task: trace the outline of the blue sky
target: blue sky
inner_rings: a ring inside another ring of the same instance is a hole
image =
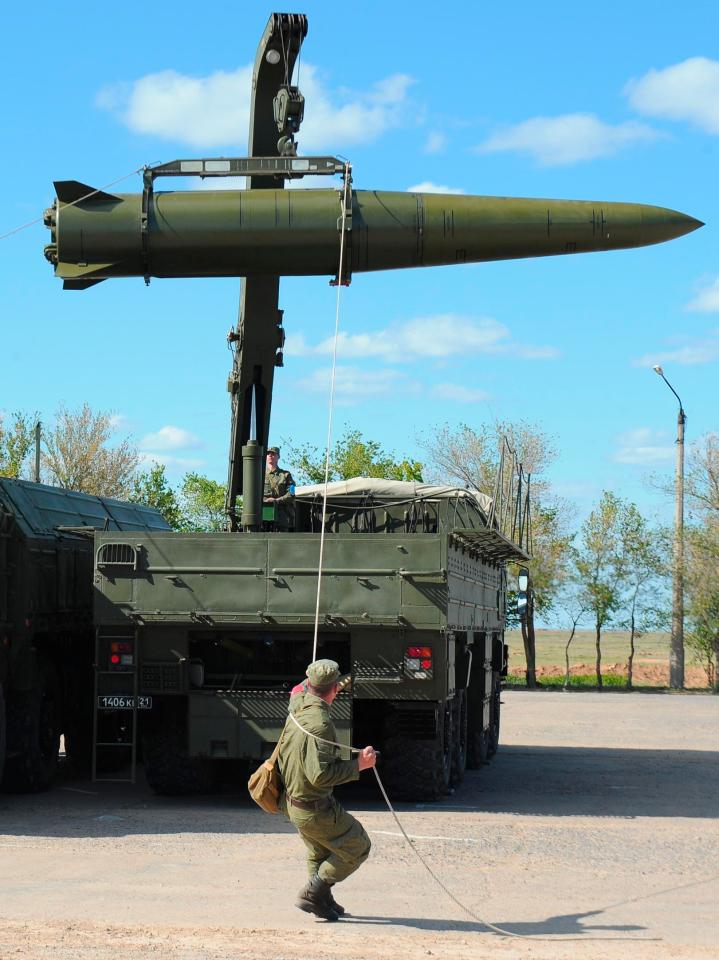
[[[719,365],[719,199],[719,5],[699,0],[678,5],[607,0],[599,6],[562,3],[368,3],[345,8],[313,1],[302,5],[311,20],[298,79],[307,101],[299,151],[340,154],[352,160],[356,188],[446,190],[467,193],[643,202],[675,208],[707,222],[705,228],[671,243],[632,251],[357,276],[340,301],[342,330],[336,434],[348,423],[402,456],[421,456],[417,439],[442,423],[477,425],[493,417],[530,419],[555,436],[561,455],[551,474],[557,490],[575,501],[580,515],[608,487],[667,517],[668,509],[643,481],[649,471],[672,473],[676,401],[650,368],[659,361],[685,403],[689,440],[718,427],[715,395]],[[250,67],[271,6],[253,2],[202,9],[181,2],[69,8],[42,2],[5,11],[2,61],[4,174],[0,181],[0,234],[40,215],[54,197],[52,179],[75,179],[100,187],[143,165],[179,157],[245,154]],[[236,320],[239,280],[117,280],[81,293],[64,291],[41,254],[48,235],[41,223],[1,241],[0,278],[2,317],[0,411],[40,409],[49,420],[59,403],[113,411],[149,457],[164,460],[174,480],[191,468],[224,480],[229,426],[226,332]],[[289,347],[274,390],[273,441],[324,443],[327,409],[328,340],[334,327],[335,292],[323,278],[291,278],[280,284]],[[135,175],[114,189],[131,193],[141,186]]]

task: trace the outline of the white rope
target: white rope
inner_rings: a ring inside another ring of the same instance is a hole
[[[143,168],[137,168],[99,188],[94,189],[73,201],[69,202],[62,202],[62,208],[70,207],[82,202],[99,193],[123,181],[136,174],[141,173]],[[44,215],[25,223],[11,230],[4,234],[0,235],[0,241],[10,237],[44,220]]]
[[[351,189],[350,164],[345,162],[344,171],[344,186],[340,238],[339,266],[337,274],[337,285],[336,308],[331,377],[325,461],[325,470],[318,570],[314,627],[312,661],[317,660],[317,655],[322,569],[323,565],[329,472],[334,406],[340,310],[340,298],[343,281],[344,256],[348,205],[348,195]]]

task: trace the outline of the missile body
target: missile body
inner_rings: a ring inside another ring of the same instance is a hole
[[[107,278],[124,276],[203,277],[273,275],[336,275],[338,271],[342,215],[340,191],[329,189],[152,192],[143,215],[141,194],[112,195],[98,190],[87,199],[80,199],[93,189],[73,181],[56,182],[58,198],[45,217],[53,239],[44,252],[67,287],[81,289]],[[670,209],[637,204],[371,191],[352,191],[351,214],[346,221],[346,273],[566,254],[636,247],[669,240],[698,228],[702,222]]]

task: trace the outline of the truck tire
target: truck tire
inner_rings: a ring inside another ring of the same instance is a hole
[[[35,792],[47,789],[51,784],[57,768],[62,720],[61,688],[54,666],[48,661],[40,660],[38,680],[34,689],[11,697],[7,705],[7,750],[3,789],[10,792]]]
[[[468,737],[467,768],[474,770],[478,769],[489,761],[489,731],[483,729],[483,705],[481,700],[475,700],[474,709],[470,709],[468,721]]]
[[[467,710],[467,699],[466,690],[462,689],[456,691],[452,704],[453,714],[452,722],[453,732],[453,741],[452,760],[450,780],[451,786],[456,787],[463,781],[467,765],[468,743]]]
[[[0,683],[0,784],[2,784],[5,761],[6,749],[6,718],[4,692]]]
[[[452,733],[452,715],[451,702],[440,706],[440,720],[435,738],[418,740],[409,735],[403,728],[401,713],[390,716],[385,722],[382,739],[382,760],[379,772],[391,799],[416,801],[421,800],[435,800],[450,792],[453,738]]]
[[[490,725],[488,741],[488,757],[493,757],[497,752],[499,744],[500,729],[501,693],[501,679],[499,675],[495,675],[493,679],[493,686],[490,710]]]
[[[215,785],[215,773],[211,762],[189,756],[187,746],[187,724],[184,715],[174,704],[165,708],[159,718],[154,718],[151,726],[143,732],[142,745],[146,779],[151,788],[159,795],[192,795],[210,792]]]

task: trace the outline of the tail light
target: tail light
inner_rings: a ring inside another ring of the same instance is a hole
[[[110,669],[117,670],[125,670],[134,666],[134,645],[132,641],[111,641],[109,645],[109,663]]]
[[[404,671],[405,675],[413,679],[430,679],[433,674],[433,659],[431,646],[417,646],[413,645],[406,648],[404,656]]]

